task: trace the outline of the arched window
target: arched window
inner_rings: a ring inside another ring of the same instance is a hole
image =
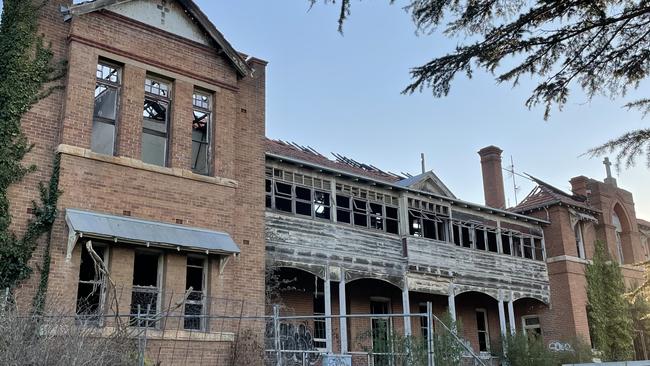
[[[622,265],[624,262],[623,248],[622,241],[622,236],[623,230],[621,222],[619,216],[615,213],[617,212],[613,212],[612,217],[612,222],[615,227],[616,243],[617,252],[619,260],[619,261]]]

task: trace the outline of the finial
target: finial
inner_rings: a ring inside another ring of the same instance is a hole
[[[612,163],[608,157],[606,157],[603,162],[606,168],[607,177],[605,179],[605,183],[610,185],[617,186],[617,182],[615,178],[613,178],[611,170]]]

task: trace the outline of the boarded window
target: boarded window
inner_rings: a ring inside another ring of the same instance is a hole
[[[110,155],[114,155],[115,149],[116,124],[118,113],[118,103],[120,91],[121,79],[121,68],[111,63],[101,61],[97,64],[96,77],[96,83],[94,97],[93,125],[91,139],[91,150],[96,153]]]

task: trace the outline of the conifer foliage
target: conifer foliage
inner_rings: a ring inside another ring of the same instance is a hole
[[[29,277],[31,270],[27,264],[35,250],[37,240],[45,233],[49,231],[56,215],[56,204],[59,194],[57,161],[55,161],[55,171],[49,185],[41,185],[41,204],[32,203],[34,215],[23,236],[19,238],[10,228],[12,219],[9,208],[8,188],[21,180],[25,175],[35,170],[36,166],[24,166],[22,160],[32,147],[21,130],[21,118],[37,102],[46,97],[58,86],[50,84],[61,77],[61,68],[53,64],[53,54],[38,33],[38,19],[36,15],[47,2],[42,0],[4,0],[0,25],[0,268],[0,289],[8,288],[13,289],[23,280]]]
[[[595,348],[602,353],[602,360],[607,361],[621,361],[630,360],[634,358],[633,328],[629,305],[625,295],[625,287],[620,267],[616,262],[612,261],[604,243],[598,240],[595,246],[595,251],[592,264],[588,265],[586,269],[587,287],[587,294],[589,307],[588,311],[590,331]]]
[[[411,69],[412,83],[405,88],[404,94],[429,89],[435,97],[446,96],[450,91],[453,80],[458,76],[471,77],[476,70],[484,70],[495,74],[497,82],[516,85],[522,77],[529,77],[538,82],[525,104],[529,107],[544,105],[546,119],[554,105],[561,109],[567,102],[572,88],[582,89],[589,98],[598,95],[613,97],[625,96],[627,92],[638,87],[650,75],[650,2],[645,0],[387,0],[390,4],[402,5],[410,14],[419,32],[427,34],[440,30],[442,35],[459,40],[456,50]],[[618,162],[633,166],[636,158],[645,157],[650,168],[650,128],[643,128],[625,134],[589,151],[592,156],[617,151]],[[352,12],[353,0],[322,0],[340,7],[339,32]],[[626,107],[639,109],[645,113],[650,112],[650,98],[628,101]],[[321,0],[309,0],[312,5]]]

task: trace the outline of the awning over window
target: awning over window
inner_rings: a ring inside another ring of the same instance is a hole
[[[144,220],[121,216],[116,216],[74,209],[66,209],[66,221],[69,228],[68,255],[69,260],[78,239],[84,237],[108,240],[116,242],[127,243],[152,247],[167,248],[183,251],[200,252],[208,254],[215,254],[228,255],[239,254],[240,250],[229,234],[216,231]]]

